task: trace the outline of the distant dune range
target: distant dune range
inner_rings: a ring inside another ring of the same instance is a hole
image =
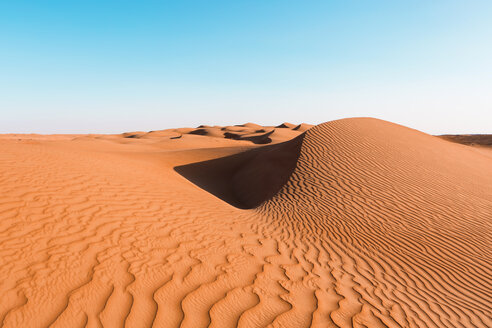
[[[293,327],[492,327],[492,153],[488,137],[433,136],[386,121],[368,118],[350,118],[312,126],[285,123],[273,128],[251,124],[223,127],[213,126],[111,135],[2,135],[0,139],[0,327],[11,327]]]
[[[446,140],[467,145],[483,146],[492,147],[492,135],[490,134],[471,134],[467,135],[445,135],[439,136],[442,138]]]

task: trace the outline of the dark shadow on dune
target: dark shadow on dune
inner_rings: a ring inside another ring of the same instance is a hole
[[[196,185],[226,202],[238,208],[245,209],[255,208],[265,201],[273,197],[288,180],[296,166],[304,134],[283,143],[258,148],[222,158],[174,167],[175,171]]]
[[[198,129],[189,132],[189,134],[196,135],[207,135],[207,130],[204,128],[196,128]]]
[[[260,133],[262,134],[248,135],[243,135],[239,133],[229,132],[225,132],[224,135],[225,138],[237,140],[244,140],[253,142],[255,144],[267,144],[273,142],[269,135],[273,134],[274,130],[267,132],[266,133],[263,129]]]

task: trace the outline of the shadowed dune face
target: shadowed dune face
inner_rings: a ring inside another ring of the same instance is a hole
[[[226,202],[241,209],[250,209],[256,207],[276,194],[287,181],[296,165],[303,137],[302,135],[289,141],[271,146],[267,146],[222,158],[174,167],[175,171],[196,185]]]
[[[261,127],[251,123],[233,127],[198,127],[204,131],[188,128],[110,136],[8,136],[0,141],[0,327],[303,327],[492,327],[492,240],[492,158],[488,152],[453,143],[391,123],[375,119],[357,118],[329,122],[316,126],[284,124],[269,136],[273,143],[261,147],[249,141],[223,138],[226,131],[246,136],[258,130],[270,131],[273,127]]]

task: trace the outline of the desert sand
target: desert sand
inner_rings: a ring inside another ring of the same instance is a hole
[[[119,135],[1,135],[0,146],[0,326],[5,327],[357,327],[492,327],[492,152],[485,145],[475,146],[463,145],[382,120],[351,117],[314,126],[288,123],[267,127],[251,123],[229,127],[206,126],[146,132],[130,132]]]

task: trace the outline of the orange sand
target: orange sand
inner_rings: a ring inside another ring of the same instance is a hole
[[[263,127],[250,123],[240,126],[179,129],[111,135],[2,135],[0,142],[0,326],[9,327],[223,327],[492,327],[492,158],[490,151],[450,142],[404,127],[377,119],[358,118],[328,122],[315,127],[285,123],[275,127]]]

